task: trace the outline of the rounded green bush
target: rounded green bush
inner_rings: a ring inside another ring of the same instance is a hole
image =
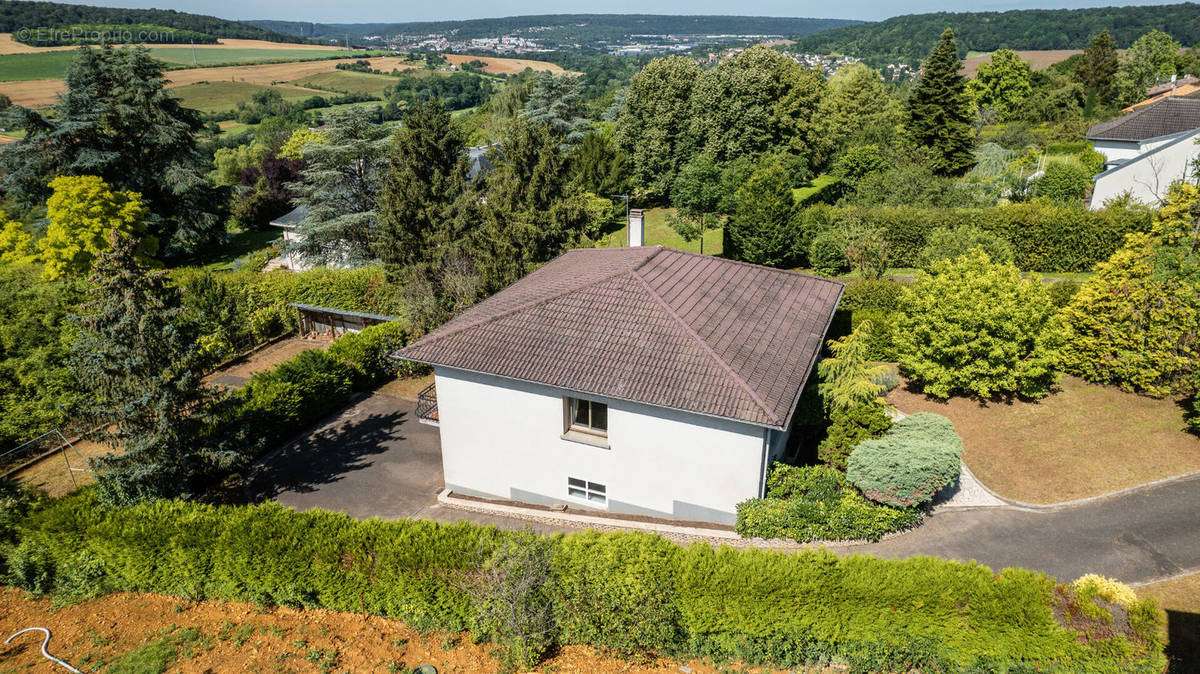
[[[851,452],[847,466],[847,477],[867,498],[890,505],[905,507],[917,505],[930,501],[938,490],[954,482],[960,474],[962,442],[950,421],[939,415],[928,413],[919,413],[897,421],[883,437],[862,442]]]
[[[815,271],[821,274],[831,276],[842,274],[849,271],[849,265],[845,255],[845,240],[839,231],[828,230],[818,233],[814,238],[809,247],[808,254],[810,267]]]

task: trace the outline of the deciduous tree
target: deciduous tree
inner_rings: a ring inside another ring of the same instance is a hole
[[[155,252],[158,243],[153,237],[145,235],[148,212],[138,193],[111,190],[103,180],[95,176],[64,177],[51,180],[50,186],[53,192],[47,202],[47,218],[49,223],[44,237],[38,240],[37,247],[45,266],[43,276],[50,280],[66,275],[86,275],[90,272],[94,259],[108,247],[114,233],[136,240],[135,252],[143,261]]]
[[[692,91],[702,72],[694,60],[678,55],[652,60],[632,80],[617,122],[617,144],[630,157],[632,181],[641,198],[660,201],[668,196],[678,168],[689,159],[684,150],[690,146],[687,136],[690,120]]]
[[[1012,50],[1002,49],[994,52],[990,60],[980,64],[975,77],[968,84],[968,91],[978,109],[992,109],[1000,120],[1008,119],[1017,109],[1021,107],[1032,92],[1032,68]]]

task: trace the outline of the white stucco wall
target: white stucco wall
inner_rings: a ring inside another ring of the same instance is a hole
[[[1176,140],[1180,134],[1174,134],[1140,141],[1109,141],[1101,140],[1093,141],[1093,149],[1106,157],[1105,165],[1107,169],[1133,159],[1150,151]]]
[[[558,389],[486,375],[439,367],[435,371],[444,473],[447,487],[457,492],[535,503],[564,503],[585,507],[597,505],[567,495],[568,476],[606,485],[609,511],[728,523],[734,523],[736,503],[760,495],[766,429],[738,422],[593,396],[588,398],[608,404],[608,449],[563,439],[563,396],[569,393]]]
[[[1200,129],[1175,138],[1170,143],[1157,143],[1152,151],[1141,155],[1097,176],[1090,204],[1092,208],[1101,208],[1105,201],[1128,191],[1132,193],[1134,200],[1151,205],[1157,205],[1166,194],[1169,187],[1175,181],[1188,178],[1194,164],[1200,156],[1200,148],[1195,142],[1200,136]]]

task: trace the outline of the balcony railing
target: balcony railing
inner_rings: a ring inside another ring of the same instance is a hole
[[[436,389],[435,384],[431,384],[418,393],[416,412],[419,422],[435,425],[439,424]]]

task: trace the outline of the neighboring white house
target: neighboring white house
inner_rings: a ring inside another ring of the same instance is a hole
[[[1105,171],[1096,177],[1091,202],[1092,208],[1100,208],[1107,199],[1129,192],[1135,200],[1149,204],[1159,204],[1173,181],[1188,177],[1200,152],[1194,141],[1200,129],[1200,99],[1171,97],[1140,107],[1118,119],[1092,126],[1086,136],[1096,150],[1106,156]]]
[[[283,230],[283,243],[281,257],[273,264],[269,264],[266,270],[283,268],[298,272],[307,270],[316,266],[295,250],[294,246],[304,240],[306,236],[298,231],[298,227],[308,215],[308,207],[302,204],[289,212],[270,222],[271,226],[277,227]],[[468,172],[467,179],[473,181],[480,180],[495,167],[488,156],[493,145],[467,147]],[[326,266],[340,266],[336,262]]]
[[[277,227],[283,230],[283,244],[280,259],[282,267],[290,270],[299,272],[310,269],[314,266],[306,261],[303,256],[290,247],[296,243],[304,240],[304,236],[297,231],[297,227],[307,216],[308,211],[307,206],[301,205],[286,214],[270,222],[271,226]]]
[[[764,494],[766,466],[784,454],[798,399],[819,355],[843,288],[840,282],[660,247],[571,250],[393,355],[435,367],[436,406],[426,405],[420,415],[439,424],[446,488],[462,494],[539,504],[566,504],[632,514],[729,524],[736,520],[735,504]]]

